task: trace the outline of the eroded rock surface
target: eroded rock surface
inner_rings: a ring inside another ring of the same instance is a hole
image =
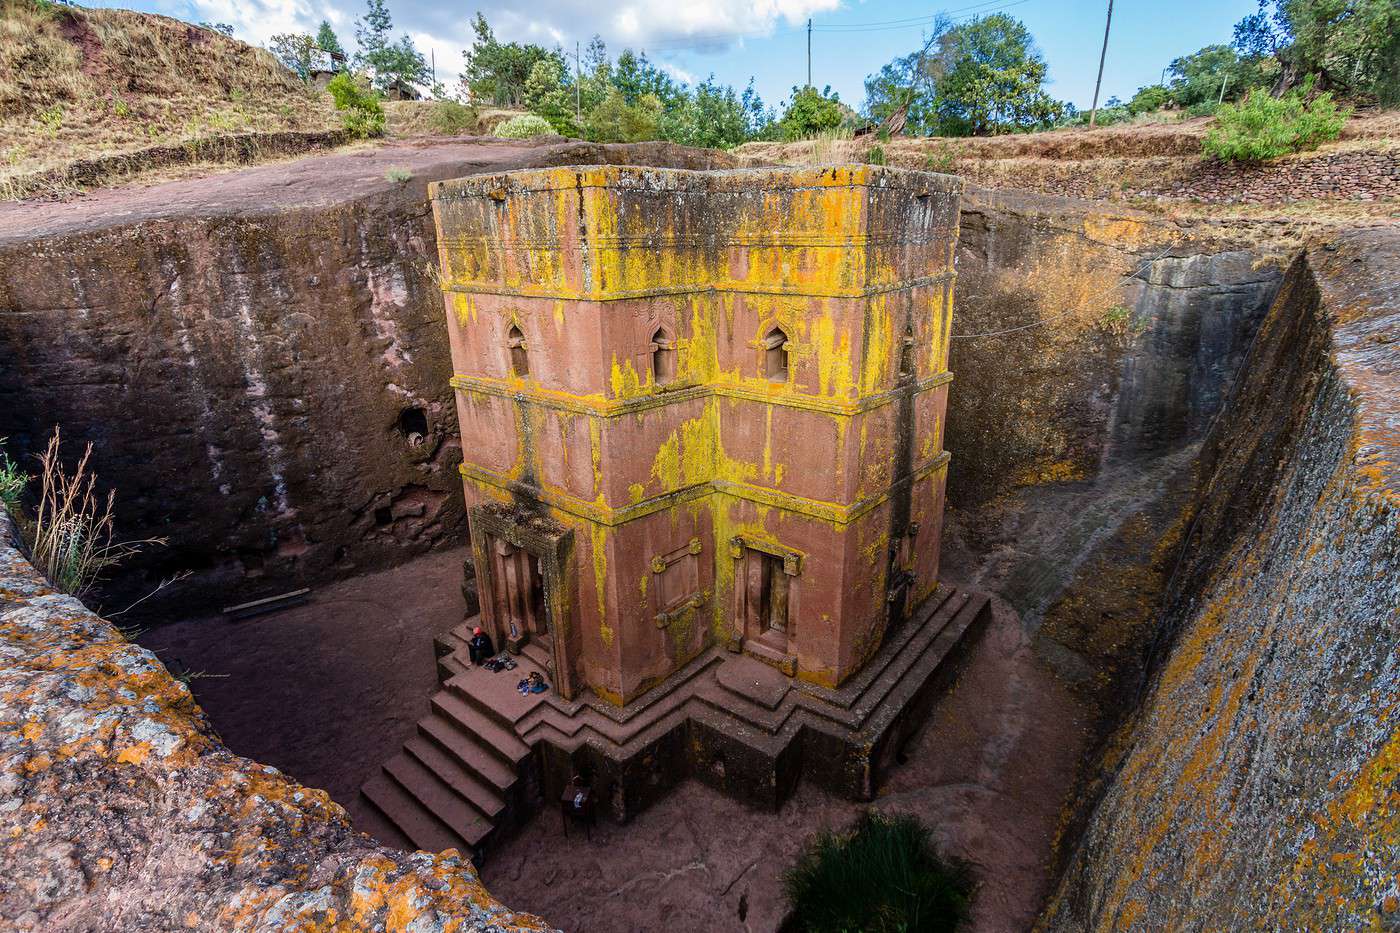
[[[1044,923],[1051,930],[1154,928],[1376,929],[1393,927],[1400,916],[1400,734],[1395,717],[1400,702],[1400,364],[1400,231],[1353,232],[1312,248],[1294,264],[1259,336],[1239,393],[1210,434],[1201,463],[1203,481],[1157,643],[1150,687],[1136,716],[1109,745],[1092,815]]]
[[[157,186],[100,191],[71,204],[6,204],[0,211],[0,430],[13,457],[26,464],[58,424],[74,457],[91,440],[97,474],[118,490],[118,525],[129,538],[166,537],[170,547],[151,549],[106,593],[123,606],[164,578],[186,571],[191,574],[140,609],[202,611],[393,563],[465,536],[446,329],[434,274],[438,262],[426,183],[488,170],[579,163],[638,163],[690,168],[728,167],[724,154],[663,144],[621,145],[503,142],[391,144]]]
[[[453,850],[437,855],[391,851],[352,830],[344,810],[322,791],[305,788],[275,769],[237,756],[224,747],[184,684],[174,679],[152,653],[133,644],[74,598],[53,592],[11,543],[12,524],[0,509],[0,844],[0,927],[22,930],[287,930],[292,929],[513,931],[548,929],[541,921],[498,905],[483,888],[470,864]]]

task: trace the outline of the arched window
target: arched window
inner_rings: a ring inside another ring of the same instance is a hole
[[[770,381],[779,382],[784,382],[788,381],[789,364],[788,337],[780,327],[774,327],[765,337],[763,342],[765,375]]]
[[[661,385],[673,381],[677,371],[677,354],[674,341],[665,328],[657,328],[651,339],[651,365],[654,384]]]
[[[507,345],[509,349],[512,371],[518,377],[523,377],[529,375],[529,363],[523,334],[517,325],[511,325],[507,335]]]

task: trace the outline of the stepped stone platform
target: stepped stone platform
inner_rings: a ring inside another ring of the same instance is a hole
[[[623,822],[681,781],[692,776],[757,807],[776,808],[804,776],[834,792],[856,799],[871,799],[882,774],[896,759],[990,617],[988,596],[941,585],[913,618],[894,632],[861,672],[835,690],[800,682],[751,657],[716,647],[705,651],[664,682],[622,708],[587,693],[570,702],[551,692],[521,695],[515,685],[534,671],[552,679],[546,652],[529,642],[515,658],[517,668],[494,673],[469,663],[465,642],[474,619],[436,638],[440,687],[430,698],[430,713],[418,722],[416,735],[362,787],[362,793],[412,846],[434,852],[455,847],[481,857],[492,840],[516,826],[535,809],[558,798],[572,774],[589,775],[601,811]]]

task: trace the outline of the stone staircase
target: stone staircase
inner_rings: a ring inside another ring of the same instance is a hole
[[[362,789],[365,798],[415,846],[432,852],[453,847],[478,857],[494,835],[518,823],[538,802],[541,780],[538,749],[544,745],[569,755],[586,746],[624,763],[679,728],[701,727],[723,736],[742,736],[743,743],[776,763],[805,732],[819,732],[842,747],[870,750],[903,741],[898,732],[918,724],[918,702],[926,702],[958,666],[953,663],[971,641],[969,630],[989,616],[987,596],[940,587],[914,618],[892,633],[859,674],[835,690],[802,683],[755,659],[715,648],[699,656],[663,683],[621,709],[587,694],[569,702],[552,693],[520,695],[514,685],[535,669],[551,681],[550,659],[539,645],[527,644],[513,671],[494,673],[466,664],[471,620],[435,639],[441,688],[430,699],[431,713],[417,723],[417,734]],[[873,755],[857,773],[854,793],[872,795],[879,776]]]
[[[417,722],[417,734],[406,742],[402,752],[384,764],[380,772],[362,786],[362,795],[416,847],[433,852],[455,847],[477,859],[495,831],[524,813],[524,772],[533,752],[516,734],[513,720],[489,697],[481,697],[464,683],[465,666],[459,661],[452,665],[462,669],[450,675],[430,700],[430,714]]]

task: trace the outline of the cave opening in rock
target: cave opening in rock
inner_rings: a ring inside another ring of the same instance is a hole
[[[402,410],[397,420],[397,429],[400,434],[411,443],[415,445],[422,442],[429,432],[429,423],[425,409],[418,406],[410,406]]]

